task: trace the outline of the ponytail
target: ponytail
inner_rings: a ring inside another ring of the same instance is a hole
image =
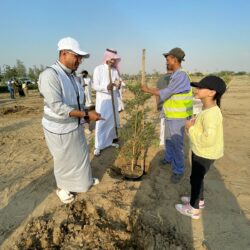
[[[219,108],[220,108],[221,104],[221,99],[222,95],[217,93],[216,93],[213,99],[214,100],[216,100],[216,103]]]

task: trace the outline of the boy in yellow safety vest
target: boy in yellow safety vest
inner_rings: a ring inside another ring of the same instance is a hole
[[[185,121],[192,116],[193,108],[193,98],[192,89],[190,85],[190,80],[188,74],[181,68],[181,64],[184,60],[185,54],[183,50],[179,48],[175,48],[166,53],[163,54],[166,59],[167,70],[171,70],[173,72],[170,78],[169,85],[165,88],[160,90],[156,88],[150,88],[144,84],[141,88],[142,91],[155,95],[160,96],[160,98],[163,102],[163,108],[165,116],[166,127],[168,130],[169,138],[167,138],[165,143],[166,147],[165,154],[163,161],[166,164],[171,164],[172,170],[171,182],[175,184],[179,182],[184,172],[184,131]]]

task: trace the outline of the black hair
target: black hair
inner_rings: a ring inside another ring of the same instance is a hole
[[[221,107],[221,102],[222,94],[216,92],[216,93],[213,98],[213,100],[216,100],[216,103],[218,107]]]
[[[84,70],[80,73],[83,74],[88,75],[88,71],[86,70]]]

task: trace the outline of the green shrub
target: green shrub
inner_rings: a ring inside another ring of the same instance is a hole
[[[8,89],[8,87],[6,86],[0,86],[0,93],[5,93],[9,92]]]
[[[38,89],[38,85],[36,84],[29,84],[28,87],[29,90]]]
[[[150,145],[155,138],[155,129],[154,125],[149,117],[148,118],[150,109],[148,107],[144,107],[146,100],[150,98],[150,95],[143,93],[140,88],[140,84],[135,83],[127,84],[128,90],[133,93],[134,97],[126,102],[126,115],[125,117],[126,123],[121,131],[121,138],[124,143],[120,149],[120,156],[122,156],[131,167],[131,171],[133,172],[139,158],[142,160],[145,159],[147,150]]]

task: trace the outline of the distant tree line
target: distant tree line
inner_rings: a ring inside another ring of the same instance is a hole
[[[249,73],[245,71],[237,71],[239,72],[231,71],[221,71],[212,73],[210,73],[221,77],[222,77],[226,75],[236,76],[245,75],[249,75],[250,73]],[[206,75],[200,72],[194,72],[196,73],[191,73],[191,75],[201,77],[205,76]]]
[[[232,71],[222,71],[218,72],[210,73],[210,74],[216,75],[222,78],[226,83],[227,84],[229,84],[231,81],[233,77],[234,76],[238,76],[249,75],[250,77],[250,73],[245,71],[240,71],[236,72]],[[206,75],[200,72],[196,72],[189,75],[192,77],[195,76],[195,77],[199,77],[201,78],[205,76]]]
[[[246,75],[250,75],[250,73],[245,71],[237,71],[239,72],[231,71],[218,71],[220,72],[208,73],[211,74],[216,75],[220,77],[224,77],[228,75],[229,76],[237,76]],[[140,79],[141,74],[140,70],[137,74],[122,74],[123,81],[124,80],[131,80]],[[159,78],[165,75],[163,74],[165,73],[161,73],[155,70],[150,74],[146,73],[146,77],[147,79],[152,78],[152,79]],[[199,77],[203,77],[208,75],[201,72],[193,72],[195,73],[190,73],[191,78],[192,76]]]
[[[32,82],[36,84],[38,80],[39,74],[46,68],[42,65],[41,65],[38,67],[34,65],[35,66],[30,67],[27,69],[24,64],[21,60],[17,60],[15,65],[11,67],[10,65],[6,65],[0,66],[0,81],[2,85],[5,85],[8,80],[25,78],[29,78]]]
[[[17,60],[15,65],[12,68],[10,65],[6,65],[0,66],[0,84],[5,85],[7,80],[23,78],[26,77],[30,79],[33,83],[37,83],[39,76],[39,75],[45,68],[43,65],[30,67],[27,69],[24,64],[21,60]],[[212,73],[221,77],[230,76],[237,76],[249,74],[248,72],[242,71],[237,72],[231,71],[222,71],[218,72]],[[137,74],[122,74],[123,81],[124,80],[140,80],[141,74],[140,70]],[[163,76],[164,76],[164,73],[161,73],[156,70],[153,70],[153,73],[148,74],[147,72],[146,77],[148,79],[158,79]],[[204,77],[206,75],[201,72],[197,72],[189,74],[192,76],[200,77]]]

